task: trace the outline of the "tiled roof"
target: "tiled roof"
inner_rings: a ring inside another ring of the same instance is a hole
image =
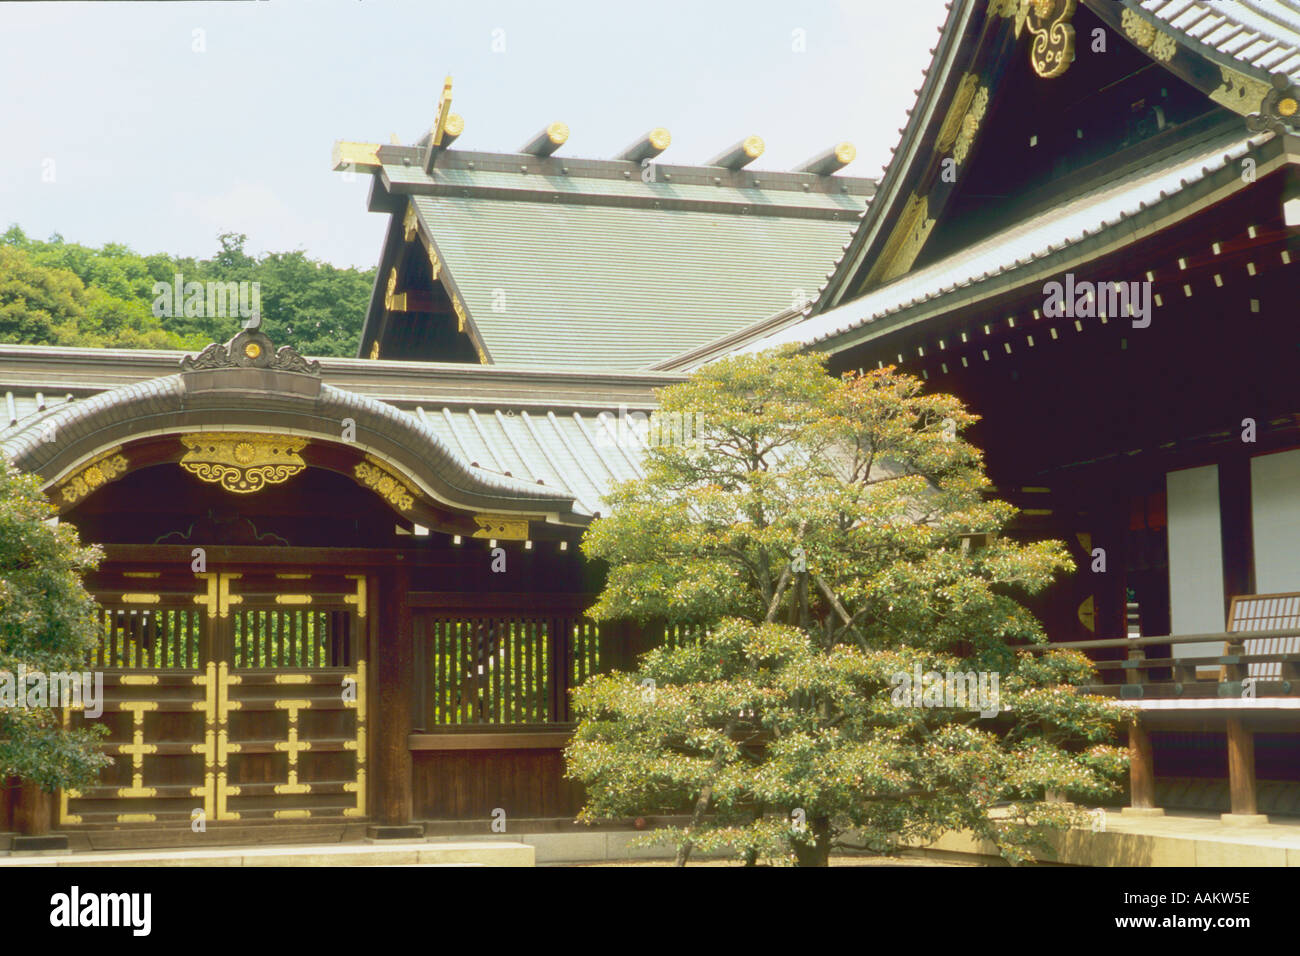
[[[1280,72],[1300,83],[1300,0],[1227,0],[1223,2],[1203,2],[1199,0],[1129,0],[1126,6],[1135,6],[1166,25],[1186,43],[1204,53],[1229,56],[1243,66],[1267,74]]]
[[[890,229],[889,213],[920,153],[922,135],[931,123],[939,91],[959,67],[960,42],[976,25],[977,0],[953,0],[933,59],[877,193],[807,311],[811,318],[765,335],[756,322],[753,335],[731,334],[750,343],[738,350],[749,351],[787,342],[817,343],[844,331],[881,319],[954,290],[1012,271],[1025,262],[1041,258],[1057,247],[1067,246],[1114,224],[1161,197],[1160,189],[1177,192],[1184,174],[1178,172],[1169,183],[1162,178],[1175,170],[1163,168],[1133,181],[1132,196],[1125,196],[1126,184],[1104,186],[1092,196],[1108,196],[1122,205],[1102,205],[1095,217],[1086,209],[1059,210],[990,238],[958,254],[873,291],[853,302],[839,301],[848,280],[863,265],[862,258],[881,230]],[[1181,43],[1208,59],[1231,64],[1261,78],[1272,72],[1284,72],[1300,83],[1300,0],[1228,0],[1219,3],[1194,0],[1122,0],[1123,5],[1161,24]],[[661,366],[689,370],[702,362],[684,354],[676,361]],[[1233,144],[1217,145],[1204,160],[1212,164]],[[1199,178],[1199,161],[1193,157],[1186,171],[1192,180]],[[1155,196],[1144,186],[1156,181]],[[1027,238],[1044,242],[1030,249]]]
[[[737,351],[752,352],[790,343],[814,345],[858,328],[907,313],[962,289],[973,289],[1005,275],[1010,281],[1030,281],[1030,273],[1040,266],[1056,270],[1075,245],[1111,233],[1119,243],[1134,239],[1128,220],[1141,213],[1168,207],[1176,215],[1183,215],[1180,193],[1240,159],[1252,145],[1269,140],[1272,134],[1245,136],[1234,133],[1189,148],[1147,171],[1118,178],[932,264],[908,274],[865,295],[761,339],[752,340]]]
[[[633,162],[447,151],[426,174],[414,148],[380,147],[376,181],[388,194],[397,230],[407,201],[414,205],[424,232],[434,240],[446,275],[457,291],[491,363],[502,366],[593,367],[630,370],[651,365],[808,299],[820,283],[874,190],[873,181],[837,175],[655,164],[652,180]],[[372,338],[385,302],[377,288],[362,341]]]
[[[321,400],[334,408],[364,408],[380,418],[400,417],[429,440],[429,463],[452,477],[466,474],[481,491],[526,500],[572,500],[571,513],[582,520],[607,509],[601,499],[614,481],[640,476],[644,439],[629,424],[636,412],[648,412],[656,403],[651,389],[679,381],[677,376],[638,372],[628,376],[516,370],[505,373],[479,367],[428,363],[375,362],[324,358]],[[0,385],[5,419],[0,424],[0,452],[11,458],[29,456],[40,444],[42,422],[56,417],[61,435],[66,425],[108,405],[170,400],[179,389],[179,375],[158,375],[165,367],[175,368],[180,353],[153,352],[137,356],[104,350],[0,346]],[[28,380],[27,369],[42,369],[49,386],[39,393]],[[364,392],[394,394],[394,402],[382,402]],[[94,383],[102,379],[131,380],[105,388]],[[350,388],[333,387],[332,380]]]

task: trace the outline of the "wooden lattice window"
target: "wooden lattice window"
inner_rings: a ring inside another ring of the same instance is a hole
[[[1300,628],[1300,593],[1252,595],[1237,596],[1232,599],[1227,630],[1234,633],[1292,628]],[[1242,643],[1245,654],[1300,653],[1300,637],[1261,639],[1244,639]],[[1281,663],[1249,663],[1247,672],[1249,677],[1278,680],[1282,678]]]

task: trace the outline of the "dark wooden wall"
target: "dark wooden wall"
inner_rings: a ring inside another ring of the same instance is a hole
[[[499,808],[506,812],[507,822],[512,818],[574,818],[581,808],[583,799],[580,786],[564,778],[563,750],[559,749],[503,749],[415,752],[413,764],[414,819],[467,821],[480,818],[490,823],[493,810]]]

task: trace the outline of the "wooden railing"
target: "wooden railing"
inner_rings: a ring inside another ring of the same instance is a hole
[[[1271,640],[1300,638],[1300,627],[1242,632],[1234,631],[1081,641],[1034,645],[1025,649],[1040,652],[1061,649],[1074,649],[1086,652],[1109,648],[1127,648],[1127,660],[1094,661],[1094,667],[1103,674],[1119,672],[1125,676],[1123,682],[1086,685],[1079,689],[1086,692],[1123,698],[1162,698],[1277,697],[1300,696],[1300,653],[1274,650],[1247,649],[1246,644]],[[1153,646],[1222,642],[1225,652],[1213,655],[1148,657],[1146,649]],[[1199,668],[1219,668],[1216,677],[1209,679],[1197,676]],[[1268,676],[1256,676],[1250,673],[1252,668],[1262,672],[1262,666],[1268,666]]]

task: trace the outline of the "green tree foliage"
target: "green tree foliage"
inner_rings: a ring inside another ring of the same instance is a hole
[[[679,864],[696,848],[733,850],[745,858],[824,866],[833,846],[856,846],[887,853],[963,828],[996,844],[1008,860],[1024,861],[1050,830],[1081,822],[1083,810],[1044,798],[1049,789],[1092,800],[1113,791],[1126,757],[1111,742],[1118,713],[1113,703],[1074,691],[1093,674],[1088,660],[1078,652],[1026,650],[1047,641],[1041,626],[1016,598],[1039,591],[1073,565],[1059,542],[1021,544],[1000,536],[982,548],[963,547],[963,534],[1000,531],[1016,510],[989,497],[980,453],[959,436],[974,419],[954,397],[923,394],[920,381],[889,369],[835,381],[815,357],[784,352],[727,359],[662,392],[659,419],[704,423],[697,440],[649,447],[644,478],[620,484],[609,497],[612,516],[596,522],[584,538],[584,553],[609,564],[607,585],[592,613],[598,618],[661,621],[700,635],[645,654],[635,672],[597,675],[574,694],[580,724],[567,752],[568,772],[587,788],[586,821],[694,809],[689,825],[656,832],[677,841]],[[995,704],[984,717],[970,708],[988,701],[911,697],[900,675],[978,673],[998,680]]]
[[[227,315],[155,315],[155,283],[173,283],[179,273],[185,282],[259,283],[263,329],[279,343],[293,345],[306,355],[355,356],[374,279],[374,270],[342,269],[308,257],[304,252],[269,253],[256,260],[244,251],[247,236],[232,232],[217,237],[221,248],[211,259],[182,258],[159,254],[143,256],[116,242],[98,249],[66,242],[57,234],[44,242],[30,238],[16,224],[0,236],[0,342],[123,348],[195,349],[233,337],[245,320],[228,309]]]
[[[97,643],[99,626],[95,603],[81,584],[81,574],[96,567],[100,556],[96,549],[81,547],[76,530],[70,525],[48,523],[54,512],[34,476],[18,472],[7,462],[0,461],[0,669],[13,683],[20,673],[82,673],[87,651]],[[49,707],[0,706],[0,776],[20,775],[46,788],[86,786],[109,761],[95,747],[97,733],[89,729],[64,730],[60,710]]]

